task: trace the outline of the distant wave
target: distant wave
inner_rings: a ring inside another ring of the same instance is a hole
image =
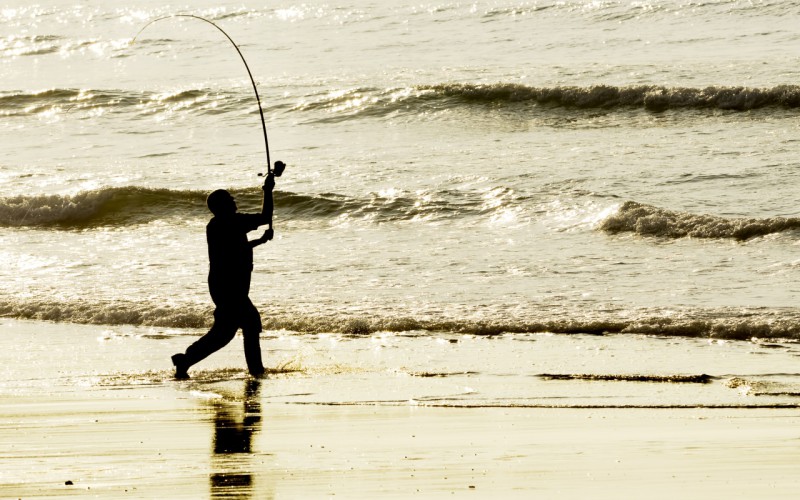
[[[187,112],[213,114],[238,111],[249,112],[254,104],[252,97],[244,92],[238,92],[234,90],[225,91],[217,89],[183,89],[165,92],[56,88],[39,91],[22,91],[0,92],[0,116],[24,116],[35,115],[46,111],[59,110],[64,113],[75,113],[82,110],[94,110],[99,108],[118,113],[131,112],[145,116],[167,111],[172,112]]]
[[[426,87],[436,93],[470,102],[522,102],[531,101],[539,104],[560,107],[603,109],[626,107],[643,108],[653,111],[661,111],[669,109],[726,109],[743,111],[771,106],[790,108],[800,108],[800,86],[780,86],[769,89],[738,87],[708,87],[704,89],[654,86],[631,86],[621,87],[602,85],[587,87],[568,87],[539,88],[515,84],[472,85],[456,84]]]
[[[30,56],[38,56],[58,52],[62,46],[63,37],[55,35],[33,35],[27,36],[13,35],[6,38],[0,38],[0,56],[5,57]]]
[[[727,218],[711,215],[696,214],[685,212],[673,211],[631,201],[627,201],[614,213],[601,222],[598,228],[609,233],[631,232],[642,235],[672,238],[694,237],[699,238],[725,238],[741,240],[789,230],[800,229],[800,218],[789,218],[779,217],[759,219],[753,218]]]
[[[311,314],[292,310],[277,310],[273,307],[264,307],[263,327],[268,331],[283,330],[300,333],[337,333],[356,336],[385,332],[424,334],[428,332],[445,332],[486,336],[506,334],[526,334],[537,333],[606,335],[631,334],[736,340],[767,339],[783,339],[800,340],[800,312],[751,310],[738,312],[715,310],[688,311],[678,316],[664,316],[654,312],[646,312],[629,319],[610,317],[566,318],[562,316],[536,319],[487,319],[421,318],[394,316],[378,312],[368,316]],[[193,305],[157,305],[144,302],[97,302],[87,301],[65,302],[32,299],[24,300],[0,300],[0,317],[84,324],[150,326],[168,328],[204,329],[211,326],[213,319],[211,307]]]
[[[706,110],[710,109],[744,111],[773,107],[788,109],[800,109],[800,87],[788,85],[765,89],[741,87],[726,87],[688,88],[645,85],[639,86],[616,86],[600,85],[585,87],[564,86],[550,87],[537,87],[508,83],[479,84],[449,83],[445,84],[390,89],[368,88],[352,89],[309,98],[292,108],[297,111],[326,110],[332,115],[329,120],[345,119],[353,115],[380,116],[396,113],[417,113],[480,105],[506,106],[526,104],[536,106],[537,110],[560,109],[593,110],[640,109],[656,112],[671,110]]]
[[[59,229],[78,229],[139,224],[167,218],[209,218],[205,202],[207,191],[175,190],[128,186],[102,188],[69,195],[37,195],[0,198],[0,227],[51,227]],[[479,192],[443,191],[392,195],[373,193],[358,198],[331,193],[313,194],[301,194],[289,192],[275,192],[276,214],[284,221],[331,221],[340,217],[373,222],[386,222],[412,220],[440,220],[452,217],[490,215],[518,205],[520,201],[511,189],[498,188],[486,193]],[[262,192],[257,188],[231,189],[242,212],[253,212],[259,209]]]
[[[325,112],[325,120],[344,120],[354,117],[379,117],[398,113],[421,114],[426,112],[477,106],[507,106],[534,105],[539,112],[552,109],[597,110],[640,109],[655,112],[671,110],[718,110],[747,111],[767,108],[800,109],[800,86],[783,85],[770,88],[722,87],[691,88],[648,85],[630,86],[597,85],[585,87],[567,86],[539,87],[500,82],[488,84],[452,83],[388,88],[368,87],[347,89],[296,97],[300,102],[275,104],[279,108],[292,112]],[[113,112],[147,115],[168,111],[207,114],[216,114],[229,112],[252,113],[254,103],[252,95],[245,89],[217,89],[203,88],[183,89],[166,92],[88,89],[56,89],[34,92],[28,91],[0,92],[0,116],[26,116],[56,109],[66,112],[103,108]]]

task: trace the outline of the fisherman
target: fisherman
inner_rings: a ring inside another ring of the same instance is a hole
[[[269,172],[262,187],[263,194],[261,212],[256,214],[238,213],[235,199],[228,191],[220,189],[213,192],[207,197],[207,206],[214,216],[207,225],[206,230],[210,267],[208,279],[211,298],[215,305],[214,323],[209,332],[189,346],[184,353],[174,354],[171,359],[175,367],[175,378],[180,379],[190,378],[187,369],[228,344],[234,337],[238,329],[242,328],[246,362],[251,376],[260,377],[265,371],[262,362],[259,335],[262,331],[260,314],[249,298],[249,291],[253,266],[253,248],[273,239],[274,233],[272,226],[274,174]],[[254,240],[248,240],[247,233],[264,225],[269,226],[261,237]]]

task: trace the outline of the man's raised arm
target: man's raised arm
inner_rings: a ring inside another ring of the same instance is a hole
[[[272,227],[272,223],[274,207],[273,192],[275,184],[274,175],[271,173],[268,174],[262,187],[263,192],[262,205],[260,215],[260,225],[269,225],[268,229],[263,234],[260,238],[249,241],[251,249],[273,239],[274,233]]]
[[[269,225],[269,229],[272,229],[272,224],[274,207],[273,192],[275,185],[274,173],[269,173],[266,178],[262,187],[263,193],[261,212],[261,216],[263,221],[262,224]]]

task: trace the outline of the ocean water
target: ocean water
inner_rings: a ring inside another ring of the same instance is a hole
[[[183,17],[159,20],[133,39],[149,20],[177,13],[198,14],[218,24],[238,43],[258,84],[273,158],[289,164],[276,189],[276,240],[257,249],[252,298],[262,312],[267,335],[364,335],[412,333],[419,340],[441,332],[476,335],[578,333],[735,339],[800,339],[800,215],[798,208],[800,132],[800,6],[790,1],[496,1],[194,2],[190,5],[136,0],[123,6],[94,1],[3,2],[0,17],[0,315],[9,318],[154,328],[196,334],[210,325],[212,307],[206,289],[205,197],[212,189],[231,188],[243,211],[257,209],[266,160],[257,103],[243,64],[226,37],[205,22]]]

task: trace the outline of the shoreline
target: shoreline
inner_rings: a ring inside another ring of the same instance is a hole
[[[187,381],[173,381],[168,355],[190,341],[194,334],[139,328],[82,326],[2,319],[0,329],[0,492],[7,498],[71,497],[126,498],[399,498],[488,497],[629,498],[793,498],[800,484],[796,471],[800,459],[798,398],[773,395],[767,391],[794,389],[790,369],[798,359],[794,344],[783,349],[740,343],[715,344],[652,339],[550,336],[527,340],[503,339],[370,337],[351,339],[266,334],[261,343],[273,375],[260,381],[246,376],[239,340],[214,355]],[[654,373],[653,380],[666,380],[665,374],[689,373],[689,365],[713,375],[706,384],[588,380],[546,380],[541,373]],[[514,362],[508,353],[530,353]],[[742,387],[730,382],[743,376]]]

